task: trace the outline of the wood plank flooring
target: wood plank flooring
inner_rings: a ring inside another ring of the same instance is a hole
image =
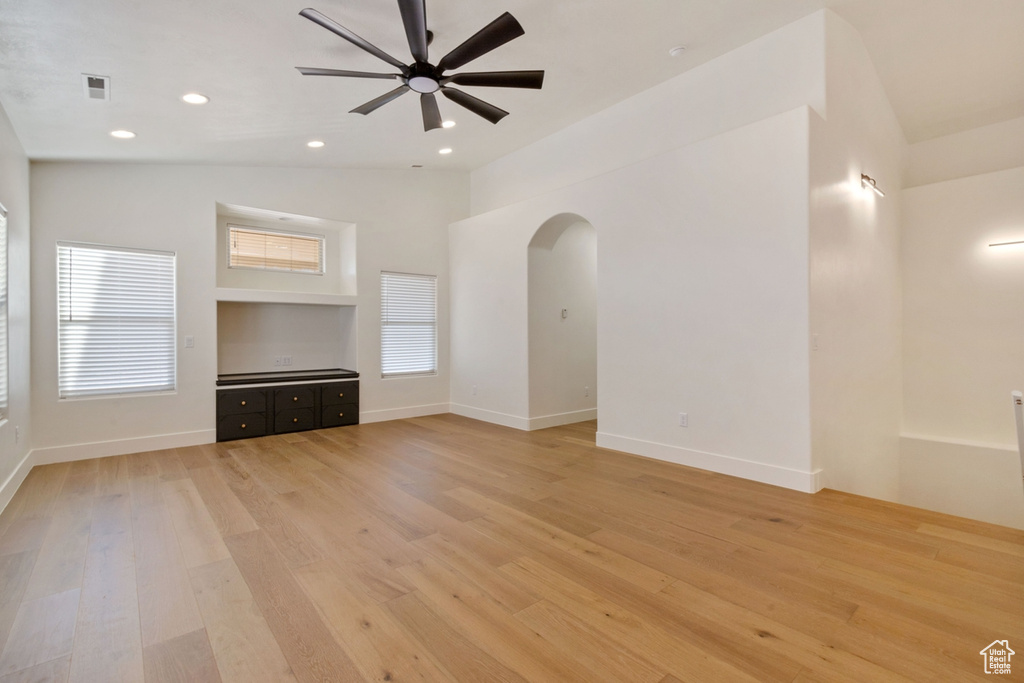
[[[36,467],[0,518],[0,681],[104,682],[448,681],[677,683],[683,681],[959,681],[984,678],[981,648],[1005,638],[1018,652],[1013,679],[1024,680],[1024,532],[829,491],[813,496],[596,448],[594,422],[527,433],[447,415]]]

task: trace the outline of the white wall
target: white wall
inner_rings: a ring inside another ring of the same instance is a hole
[[[425,411],[444,411],[448,404],[447,306],[447,225],[467,215],[469,186],[464,174],[422,171],[377,171],[112,164],[36,163],[32,165],[32,203],[33,417],[47,428],[34,435],[41,461],[141,449],[171,442],[211,440],[215,422],[214,394],[217,369],[216,330],[216,203],[254,207],[354,223],[358,225],[359,356],[357,369],[362,373],[361,409],[366,420]],[[61,239],[170,250],[178,252],[178,335],[194,335],[196,347],[178,351],[178,388],[175,395],[71,401],[58,401],[56,387],[56,333],[54,244]],[[381,269],[438,274],[439,278],[440,373],[435,377],[381,381],[379,373],[379,273]],[[151,439],[160,435],[172,435],[171,439]]]
[[[971,441],[1006,446],[1016,444],[1014,420],[1009,397],[1012,390],[1024,390],[1024,246],[992,248],[987,244],[1024,239],[1024,167],[914,188],[904,192],[904,235],[905,377],[904,430],[907,435]]]
[[[913,187],[1024,166],[1024,117],[1013,119],[914,144],[910,148],[910,154],[904,187]]]
[[[32,436],[30,366],[30,315],[29,282],[30,275],[29,250],[30,201],[29,190],[29,162],[4,111],[0,106],[0,201],[8,211],[8,282],[9,304],[8,320],[9,356],[9,419],[0,422],[0,511],[6,505],[28,472],[29,467],[23,465],[28,455]],[[16,427],[20,433],[20,438],[16,440]]]
[[[562,221],[552,221],[542,227],[530,242],[528,256],[529,324],[529,414],[532,426],[551,426],[594,419],[597,406],[597,249],[596,230],[588,223],[578,221],[565,225],[574,218],[567,218]]]
[[[474,215],[564,187],[695,142],[807,104],[825,116],[824,12],[818,12],[769,34],[653,88],[618,103],[563,130],[472,172],[472,211]]]
[[[904,450],[902,456],[903,501],[925,507],[1024,528],[1024,500],[1010,391],[1024,389],[1024,246],[989,248],[991,243],[1024,239],[1024,171],[1022,167],[917,187],[904,191]],[[1006,485],[1009,476],[1015,485]]]
[[[808,351],[807,152],[809,109],[803,107],[545,195],[468,219],[451,226],[453,411],[523,428],[528,425],[527,253],[530,240],[544,221],[563,213],[576,213],[594,225],[598,234],[598,326],[599,444],[807,490],[815,487],[810,458]],[[689,413],[690,428],[678,427],[678,412]]]
[[[826,13],[828,120],[812,114],[810,173],[810,307],[813,451],[815,467],[824,470],[823,486],[894,501],[899,495],[899,443],[901,400],[901,294],[899,252],[900,187],[907,143],[858,33],[843,20],[831,12]],[[861,173],[871,175],[886,192],[884,199],[861,187]]]

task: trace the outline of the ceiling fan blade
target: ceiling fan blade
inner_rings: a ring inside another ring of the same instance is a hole
[[[506,71],[504,72],[471,72],[458,74],[442,79],[442,85],[453,84],[467,86],[500,87],[542,89],[544,77],[544,71]]]
[[[506,12],[468,39],[445,56],[437,65],[438,70],[442,72],[446,70],[458,68],[475,59],[520,36],[524,35],[525,31],[519,23],[510,13]]]
[[[332,76],[362,78],[377,79],[393,79],[401,77],[401,74],[387,74],[322,68],[302,67],[295,67],[302,75],[313,76]]]
[[[442,127],[442,120],[434,93],[425,93],[420,96],[424,127],[425,132]]]
[[[448,87],[444,87],[441,91],[447,98],[464,107],[494,124],[496,124],[510,113],[464,92]]]
[[[325,16],[313,8],[307,8],[300,11],[300,15],[323,27],[382,60],[400,69],[405,73],[407,66],[392,56],[367,41],[343,26]]]
[[[366,115],[399,97],[411,89],[405,84],[350,111],[350,113],[356,113]]]
[[[417,62],[428,62],[428,41],[426,25],[425,6],[425,0],[398,0],[400,10],[407,37],[412,55]]]

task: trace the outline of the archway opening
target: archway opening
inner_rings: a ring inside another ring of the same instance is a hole
[[[529,411],[531,430],[597,419],[597,231],[587,220],[575,214],[561,214],[548,220],[536,231],[528,246],[529,376]]]

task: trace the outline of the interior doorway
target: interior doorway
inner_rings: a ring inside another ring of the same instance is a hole
[[[531,430],[597,419],[598,400],[597,367],[597,231],[587,220],[575,214],[561,214],[548,220],[538,229],[529,243],[528,266],[529,354],[529,413]]]

